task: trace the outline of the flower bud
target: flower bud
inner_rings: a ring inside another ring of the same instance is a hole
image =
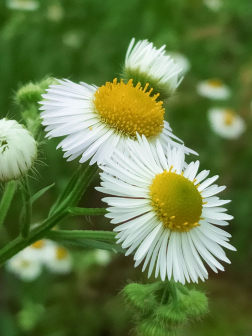
[[[22,87],[17,91],[15,99],[16,99],[17,104],[18,104],[24,109],[29,109],[29,108],[31,104],[35,104],[37,106],[38,103],[41,99],[41,95],[46,92],[45,91],[51,84],[55,83],[55,79],[49,77],[44,80],[38,83],[30,83]]]
[[[155,312],[156,317],[157,321],[160,321],[160,323],[166,323],[172,326],[178,326],[185,323],[187,321],[187,317],[185,312],[184,311],[177,308],[173,307],[172,303],[167,304],[169,305],[160,305]]]
[[[137,336],[175,336],[179,335],[179,333],[180,329],[176,327],[173,327],[166,323],[161,323],[157,320],[154,319],[153,316],[148,317],[150,318],[145,319],[138,324],[136,329],[137,331]]]
[[[182,294],[180,303],[181,307],[189,318],[190,317],[198,318],[207,313],[208,311],[208,303],[207,298],[204,293],[195,290],[191,290],[188,295],[183,295]]]
[[[126,286],[122,291],[122,293],[128,304],[133,308],[143,313],[146,313],[151,312],[156,308],[157,304],[153,290],[152,285],[146,285],[135,283],[131,283]]]
[[[8,120],[4,118],[0,120],[0,182],[7,182],[13,180],[19,179],[26,174],[27,174],[28,170],[32,167],[37,156],[37,143],[32,136],[28,130],[23,126],[19,124],[14,120]]]

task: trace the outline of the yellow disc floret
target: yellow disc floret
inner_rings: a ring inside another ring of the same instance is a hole
[[[139,135],[144,135],[148,138],[155,136],[162,132],[164,125],[164,109],[162,106],[163,102],[161,101],[157,102],[156,100],[159,95],[150,96],[152,89],[147,92],[148,84],[142,89],[140,82],[134,87],[131,79],[126,85],[122,80],[118,83],[115,78],[112,83],[108,82],[96,91],[94,100],[95,110],[103,122],[107,123],[109,127],[115,128],[119,132],[128,137],[135,138],[137,131]]]
[[[183,176],[183,173],[179,175],[173,172],[165,170],[163,173],[156,175],[150,187],[150,194],[152,202],[152,205],[159,219],[165,228],[169,228],[173,231],[186,232],[199,225],[198,223],[201,218],[202,208],[203,203],[201,195],[194,183],[195,181],[192,182]]]
[[[209,81],[208,79],[208,84],[213,87],[216,88],[220,88],[224,86],[222,81],[221,81],[218,79],[210,79]]]
[[[56,250],[56,258],[57,260],[61,260],[66,259],[68,255],[68,251],[65,248],[61,247],[57,247]]]
[[[31,245],[31,247],[32,247],[36,249],[40,249],[44,247],[45,245],[45,244],[44,240],[40,240],[36,242]]]
[[[234,110],[230,109],[225,109],[224,116],[224,124],[228,126],[232,125],[236,117],[235,114]]]

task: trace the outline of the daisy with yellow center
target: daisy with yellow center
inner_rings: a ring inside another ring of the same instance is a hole
[[[92,86],[84,83],[76,84],[67,80],[59,80],[59,85],[51,85],[47,92],[43,97],[41,111],[42,124],[46,126],[47,137],[51,138],[54,137],[67,136],[58,146],[62,148],[65,152],[64,157],[67,157],[69,161],[81,156],[80,162],[82,163],[92,158],[90,164],[97,162],[101,164],[104,159],[111,156],[114,148],[124,148],[125,140],[129,139],[136,140],[137,134],[144,135],[153,146],[157,138],[164,147],[169,141],[173,147],[179,145],[172,139],[180,140],[172,134],[169,124],[164,119],[164,110],[162,101],[158,101],[159,94],[153,94],[153,89],[149,87],[148,83],[143,87],[138,83],[135,87],[130,79],[126,84],[121,80],[114,79],[113,82],[108,82],[104,85],[100,87]],[[187,152],[194,152],[186,148]]]
[[[246,127],[244,120],[232,109],[228,108],[213,108],[208,111],[208,116],[211,127],[215,133],[224,138],[231,139],[236,139],[240,137],[244,132]]]
[[[6,265],[6,269],[10,272],[13,273],[22,280],[25,281],[32,281],[39,277],[42,272],[42,263],[37,254],[36,253],[34,254],[30,247],[27,247],[27,248],[23,250],[7,261]]]
[[[39,2],[36,0],[7,0],[7,2],[6,4],[9,9],[18,10],[30,11],[34,11],[38,9],[39,7]]]
[[[50,272],[58,274],[65,274],[69,273],[72,269],[72,259],[70,254],[67,249],[63,247],[56,244],[52,244],[51,247],[51,251],[50,258],[47,259],[46,266],[49,270]]]
[[[231,93],[229,88],[220,80],[218,79],[211,79],[204,81],[200,82],[197,86],[197,93],[202,96],[208,98],[212,100],[225,100],[229,98]]]
[[[165,52],[165,45],[158,49],[151,43],[146,40],[141,40],[136,43],[134,37],[131,41],[126,54],[125,64],[123,70],[123,78],[127,80],[133,79],[135,86],[139,81],[143,87],[148,83],[155,93],[159,93],[162,99],[170,97],[178,87],[183,78],[179,78],[183,69],[176,63],[170,55]]]
[[[234,218],[226,213],[226,209],[220,206],[229,202],[221,200],[214,196],[226,188],[212,185],[218,176],[206,179],[210,171],[205,170],[198,174],[199,161],[186,165],[184,161],[184,150],[182,146],[178,149],[169,145],[165,151],[157,139],[155,149],[151,147],[144,136],[138,136],[138,141],[127,140],[125,153],[116,150],[112,158],[105,161],[101,175],[101,186],[96,189],[112,196],[102,199],[109,204],[107,217],[112,219],[110,223],[118,225],[113,231],[119,232],[117,237],[123,248],[127,249],[126,256],[134,252],[135,266],[143,262],[143,271],[149,265],[149,277],[155,268],[155,276],[160,275],[162,280],[173,278],[182,283],[193,281],[197,282],[199,277],[203,280],[208,277],[208,272],[202,261],[202,259],[215,271],[224,269],[218,260],[230,262],[221,246],[234,250],[228,242],[230,234],[217,227],[227,225],[227,220]]]

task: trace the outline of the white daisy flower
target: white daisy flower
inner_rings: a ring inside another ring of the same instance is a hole
[[[50,254],[50,258],[47,258],[45,264],[48,269],[53,273],[60,274],[66,274],[72,271],[72,258],[68,250],[61,246],[60,246],[53,243],[51,245]]]
[[[54,3],[50,5],[47,10],[47,17],[50,21],[59,22],[63,19],[65,13],[63,7],[59,4],[61,3]]]
[[[229,139],[236,139],[241,136],[242,132],[243,134],[246,128],[244,120],[232,109],[228,108],[213,108],[208,111],[208,119],[209,117],[210,124],[214,132],[221,136],[221,137]]]
[[[178,65],[178,66],[181,70],[180,75],[183,76],[190,70],[191,66],[191,64],[188,58],[184,55],[178,52],[169,52],[168,50],[167,54],[171,55],[170,56],[174,61],[174,63]]]
[[[217,79],[208,79],[210,80],[203,81],[198,84],[196,90],[197,88],[197,93],[202,96],[214,100],[225,100],[229,98],[231,93],[230,90],[221,80]]]
[[[141,82],[142,86],[149,82],[150,87],[154,89],[154,93],[160,92],[161,98],[168,96],[176,90],[180,83],[179,75],[182,70],[174,61],[170,56],[166,54],[165,45],[158,49],[157,49],[147,40],[138,41],[134,47],[135,39],[133,38],[130,43],[127,51],[123,73],[124,78],[129,79],[133,79],[134,84]]]
[[[108,265],[112,258],[112,253],[106,250],[102,250],[98,249],[94,251],[94,255],[96,263],[101,266],[104,266]]]
[[[62,42],[67,46],[71,48],[76,49],[80,48],[82,44],[82,39],[79,33],[74,31],[68,31],[70,32],[66,32],[62,37]]]
[[[119,232],[117,237],[123,248],[127,249],[126,256],[134,252],[135,267],[144,261],[143,272],[149,264],[148,277],[152,274],[155,266],[155,276],[160,275],[162,280],[173,278],[182,283],[186,281],[197,282],[199,277],[203,280],[208,277],[208,272],[202,261],[202,258],[214,271],[225,270],[217,259],[230,263],[221,246],[235,250],[228,242],[230,234],[217,227],[229,224],[226,220],[231,220],[233,217],[225,213],[226,209],[220,207],[230,201],[221,200],[215,195],[226,188],[211,184],[219,177],[217,176],[206,179],[210,171],[204,170],[198,174],[199,161],[192,162],[184,169],[184,155],[183,146],[179,149],[173,148],[169,145],[165,152],[158,140],[155,149],[150,147],[145,137],[139,138],[139,143],[128,140],[126,155],[117,150],[111,159],[106,160],[106,165],[101,167],[104,171],[101,175],[102,184],[95,189],[113,196],[102,199],[109,205],[107,217],[112,219],[110,223],[118,225],[113,231]]]
[[[39,2],[35,0],[7,0],[6,5],[9,9],[20,10],[30,11],[34,11],[38,9],[39,7]]]
[[[42,265],[41,261],[34,256],[29,249],[30,248],[27,248],[17,254],[9,260],[8,260],[6,264],[6,268],[9,272],[13,273],[18,276],[21,280],[26,281],[32,281],[36,279],[42,272]]]
[[[210,10],[218,12],[216,11],[219,11],[222,6],[222,4],[223,4],[221,0],[203,0],[203,2]]]
[[[156,101],[158,95],[150,96],[152,90],[147,91],[148,84],[143,88],[139,84],[134,87],[131,79],[126,85],[122,80],[119,83],[115,78],[112,83],[108,82],[99,88],[93,85],[92,86],[85,83],[76,84],[68,80],[59,80],[60,85],[51,85],[46,94],[41,96],[47,100],[42,101],[41,114],[42,124],[47,126],[45,130],[48,132],[46,136],[50,138],[54,137],[67,136],[64,140],[60,142],[57,148],[60,147],[65,151],[64,157],[67,157],[69,162],[81,155],[80,163],[82,163],[92,158],[90,162],[91,165],[97,162],[101,164],[106,157],[110,157],[115,147],[120,148],[124,147],[125,140],[129,138],[136,139],[136,134],[145,135],[149,142],[153,144],[158,137],[162,145],[166,146],[168,140],[174,146],[179,146],[173,139],[180,141],[177,137],[173,135],[170,126],[164,119],[164,110],[162,101]],[[187,152],[196,153],[188,149]]]
[[[0,181],[4,182],[20,178],[27,173],[30,168],[32,167],[37,156],[37,143],[29,132],[23,126],[19,124],[14,120],[8,120],[4,118],[0,120]]]

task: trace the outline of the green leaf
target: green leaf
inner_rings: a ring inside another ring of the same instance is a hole
[[[108,231],[103,231],[75,230],[69,231],[71,230],[54,230],[47,233],[46,237],[55,241],[61,244],[85,248],[103,249],[106,250],[124,253],[126,252],[121,246],[116,244],[116,233]]]
[[[107,212],[106,208],[86,208],[76,207],[72,207],[71,209],[70,207],[68,211],[71,216],[79,216],[77,215],[84,216],[92,216],[105,215],[108,211]]]
[[[81,165],[74,173],[71,178],[67,185],[56,201],[51,208],[49,214],[49,216],[53,214],[56,210],[63,202],[69,195],[70,193],[73,189],[76,184],[77,181],[80,176],[81,172]]]
[[[30,200],[31,202],[31,204],[41,197],[44,193],[55,185],[55,183],[52,184],[42,189],[32,196]],[[24,214],[24,209],[25,211],[24,206],[21,211],[20,218],[22,218]]]

